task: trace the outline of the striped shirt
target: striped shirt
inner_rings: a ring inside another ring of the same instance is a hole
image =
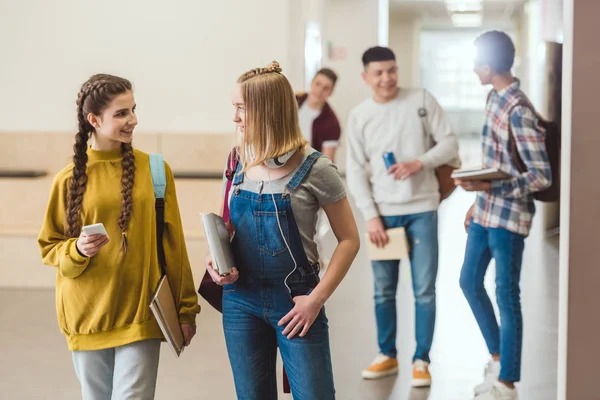
[[[482,141],[483,168],[496,168],[511,175],[512,179],[493,181],[491,191],[478,192],[473,217],[475,223],[488,228],[502,228],[528,237],[535,211],[533,193],[549,187],[551,182],[551,171],[545,144],[545,132],[539,127],[536,115],[530,108],[515,104],[526,97],[520,89],[520,82],[516,79],[514,83],[499,91],[492,90],[486,109],[486,121],[483,128]],[[512,158],[509,137],[509,120],[519,154],[526,168],[526,172],[520,173]]]

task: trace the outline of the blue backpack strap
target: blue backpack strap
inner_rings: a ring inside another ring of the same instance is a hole
[[[150,154],[150,166],[155,197],[156,223],[157,243],[159,263],[162,275],[166,275],[165,267],[166,265],[166,260],[164,252],[163,240],[164,224],[164,212],[165,204],[164,199],[166,188],[166,177],[164,163],[164,157],[160,154]]]
[[[165,192],[166,188],[166,178],[164,164],[164,157],[160,154],[150,154],[150,167],[151,171],[155,197],[158,199],[164,199]]]

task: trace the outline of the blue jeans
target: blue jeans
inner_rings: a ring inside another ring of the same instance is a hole
[[[429,355],[432,343],[435,325],[436,311],[436,292],[435,288],[438,266],[438,230],[437,211],[409,215],[397,216],[385,216],[381,218],[386,229],[401,227],[405,228],[410,247],[410,260],[413,288],[415,299],[415,325],[417,348],[413,360],[431,361]],[[396,341],[397,331],[396,294],[399,277],[399,260],[372,261],[375,286],[375,313],[377,322],[378,342],[382,354],[392,357],[397,357]]]
[[[487,345],[490,354],[499,354],[501,366],[499,379],[510,382],[520,381],[523,326],[520,297],[520,277],[525,237],[504,229],[498,228],[485,228],[472,221],[469,227],[465,258],[460,277],[460,285],[476,319]],[[489,263],[493,257],[496,265],[496,295],[500,316],[500,327],[497,321],[492,304],[484,286],[484,279]]]
[[[225,290],[223,301],[223,322],[227,347],[236,387],[237,398],[241,400],[266,400],[277,399],[276,366],[277,347],[279,347],[289,380],[292,393],[295,400],[331,400],[335,398],[328,332],[328,321],[323,307],[306,336],[289,339],[281,334],[286,326],[277,326],[278,321],[293,308],[294,304],[285,286],[275,284],[271,285],[244,282],[229,286]]]
[[[321,153],[311,153],[287,185],[285,192],[272,195],[241,190],[244,175],[239,173],[234,177],[230,211],[235,233],[232,243],[236,266],[240,275],[237,283],[223,287],[223,326],[238,399],[243,400],[277,400],[276,372],[275,368],[277,347],[279,347],[289,381],[292,394],[295,400],[335,400],[335,393],[329,342],[328,323],[323,307],[304,338],[297,335],[290,340],[282,334],[286,326],[278,326],[278,321],[294,308],[293,297],[309,295],[319,282],[319,264],[311,264],[307,258],[293,212],[290,193],[296,189]]]

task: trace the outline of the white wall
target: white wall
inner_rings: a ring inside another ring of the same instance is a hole
[[[336,48],[344,48],[345,56],[341,59],[333,60],[328,57],[327,45],[324,50],[323,66],[331,68],[338,74],[338,81],[334,92],[329,102],[336,113],[342,126],[341,146],[336,154],[336,163],[343,172],[346,164],[345,128],[351,109],[367,98],[371,96],[371,89],[362,81],[361,74],[363,70],[362,61],[362,55],[368,48],[378,45],[378,23],[379,19],[378,2],[373,0],[328,0],[324,29],[324,35],[325,43],[331,42]]]
[[[288,56],[288,62],[289,66],[285,68],[284,72],[296,90],[298,90],[302,87],[303,79],[303,71],[304,57],[303,53],[304,39],[304,21],[296,17],[302,14],[303,10],[302,3],[297,1],[290,1],[288,9],[288,29],[289,33],[288,42],[288,46],[290,50]],[[295,49],[297,51],[291,51],[291,49]]]
[[[290,46],[290,0],[172,0],[168,2],[152,0],[25,0],[13,1],[0,1],[0,48],[2,52],[0,66],[0,131],[69,131],[75,128],[75,99],[80,86],[90,75],[100,72],[122,75],[135,83],[141,131],[162,132],[232,132],[231,111],[231,94],[236,79],[244,70],[278,60],[285,71],[293,71],[298,58],[289,55],[303,49]]]
[[[525,7],[523,23],[526,28],[527,42],[526,64],[528,69],[527,73],[529,78],[527,83],[528,95],[535,106],[543,113],[544,105],[543,101],[544,87],[544,74],[540,73],[545,67],[547,61],[545,53],[545,42],[550,41],[562,43],[563,37],[562,13],[563,7],[563,0],[531,0]]]
[[[526,83],[526,88],[528,96],[536,108],[541,109],[542,105],[543,83],[543,75],[540,71],[544,69],[544,60],[541,52],[542,46],[542,34],[543,24],[542,5],[539,0],[532,0],[525,6],[527,33],[527,53],[523,55],[526,57],[527,75],[528,79]]]
[[[567,400],[567,375],[569,339],[569,294],[571,227],[571,197],[575,195],[571,190],[572,136],[573,99],[574,35],[574,0],[565,0],[563,6],[563,16],[564,24],[561,24],[561,32],[564,36],[562,93],[561,158],[561,167],[560,176],[561,181],[560,214],[559,283],[558,361],[557,386],[557,400]]]
[[[418,86],[419,52],[419,21],[413,17],[404,15],[398,12],[391,12],[389,22],[389,47],[393,50],[396,55],[398,64],[398,82],[400,87],[413,87]]]
[[[378,2],[371,0],[330,0],[327,9],[327,15],[325,29],[325,41],[331,41],[335,46],[345,48],[346,56],[340,60],[329,60],[326,53],[322,65],[328,67],[336,71],[339,77],[338,83],[330,102],[340,119],[342,126],[346,123],[350,110],[363,100],[371,95],[371,90],[363,81],[360,75],[363,69],[361,60],[363,52],[370,47],[377,45],[378,35]]]
[[[305,69],[305,47],[306,27],[308,21],[315,22],[319,24],[321,31],[321,38],[324,43],[323,34],[326,23],[326,12],[328,0],[303,0],[299,1],[290,1],[288,10],[289,16],[289,22],[288,26],[289,34],[289,56],[290,68],[284,71],[296,91],[304,91],[308,89],[307,82],[311,81],[314,76],[306,76]]]

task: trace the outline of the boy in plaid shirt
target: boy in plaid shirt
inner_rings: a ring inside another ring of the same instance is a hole
[[[475,388],[475,400],[516,400],[518,396],[514,383],[520,380],[522,344],[522,317],[520,297],[520,277],[524,240],[528,236],[535,210],[533,193],[548,188],[551,182],[551,172],[545,145],[545,133],[539,126],[534,109],[516,104],[527,98],[519,88],[520,83],[510,72],[514,62],[515,48],[509,36],[502,32],[493,31],[482,34],[475,42],[477,53],[474,70],[483,85],[491,84],[493,88],[487,104],[482,146],[484,168],[496,168],[511,175],[512,179],[487,182],[457,181],[465,190],[477,192],[476,201],[467,214],[465,224],[468,234],[465,257],[460,279],[460,285],[478,323],[492,357],[486,369],[486,380]],[[496,265],[496,294],[500,317],[500,327],[483,283],[488,264],[494,258]],[[520,156],[526,168],[526,172],[520,173],[511,154],[509,125],[511,129]]]

